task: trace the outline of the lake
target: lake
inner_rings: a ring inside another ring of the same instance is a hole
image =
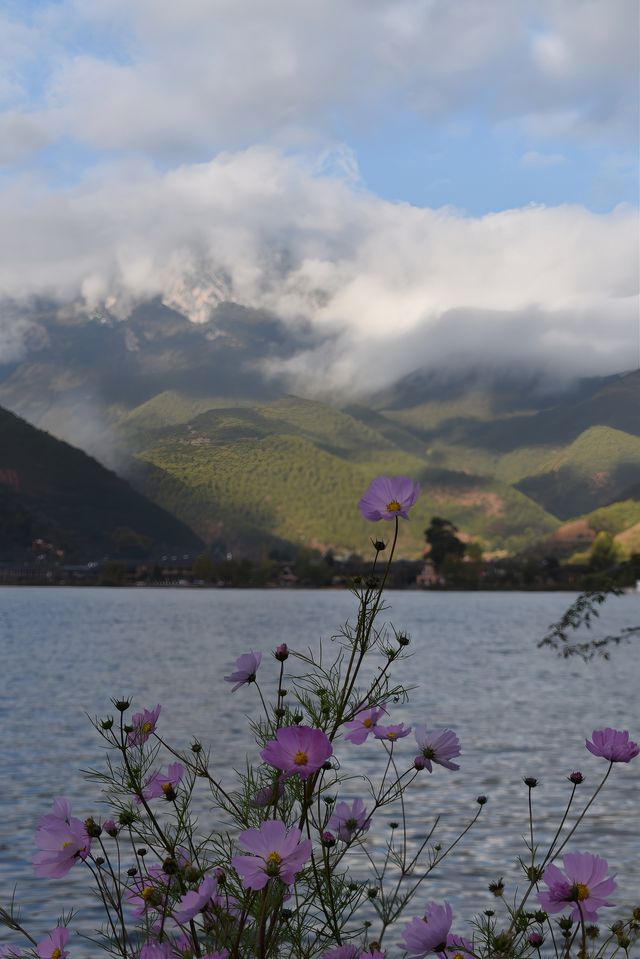
[[[0,901],[7,901],[16,882],[26,924],[39,936],[54,926],[61,909],[78,900],[84,879],[75,868],[64,881],[40,880],[32,876],[33,832],[56,795],[71,797],[76,815],[101,817],[101,809],[78,770],[103,763],[101,743],[85,716],[113,713],[109,697],[130,695],[138,709],[162,703],[161,730],[181,749],[195,736],[212,747],[216,767],[228,784],[233,766],[242,764],[249,745],[246,716],[257,711],[256,689],[247,687],[232,695],[223,678],[239,654],[252,649],[265,652],[259,676],[265,696],[275,688],[278,670],[269,652],[282,641],[300,650],[326,642],[355,610],[355,599],[346,591],[324,591],[14,588],[0,588],[0,708],[1,736]],[[475,812],[478,793],[490,797],[479,824],[426,884],[418,901],[450,899],[460,919],[496,905],[486,883],[504,875],[509,898],[514,895],[515,857],[526,852],[520,838],[527,830],[527,792],[522,776],[541,780],[533,795],[541,842],[551,837],[570,791],[567,774],[579,768],[587,781],[579,788],[586,799],[608,765],[585,751],[584,740],[597,727],[612,726],[640,736],[640,642],[613,651],[611,662],[562,660],[535,644],[575,597],[565,593],[437,593],[405,591],[388,593],[386,618],[411,635],[410,658],[397,665],[395,677],[414,688],[409,704],[390,707],[392,721],[454,727],[462,742],[461,770],[453,773],[439,767],[418,779],[408,805],[411,833],[417,835],[441,814],[439,841],[446,844]],[[617,902],[634,903],[640,884],[638,809],[640,759],[633,764],[618,764],[587,822],[569,848],[605,855],[618,875]],[[640,622],[640,595],[610,600],[602,613],[602,633]],[[340,742],[335,751],[353,773],[374,771],[381,762],[380,743],[368,742],[360,747]],[[412,736],[399,742],[396,754],[409,763],[417,750]],[[375,852],[387,834],[382,825],[369,836]],[[88,919],[98,914],[85,894],[81,912]],[[82,947],[75,945],[73,955],[82,959]],[[210,814],[203,798],[202,815]]]

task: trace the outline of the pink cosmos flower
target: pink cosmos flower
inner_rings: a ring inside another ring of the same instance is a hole
[[[425,726],[420,725],[415,727],[415,737],[418,746],[421,750],[425,768],[432,773],[432,763],[436,763],[450,770],[456,770],[460,769],[459,764],[450,761],[455,757],[459,756],[461,752],[458,738],[454,732],[448,729],[428,731]]]
[[[596,756],[607,759],[612,762],[621,762],[628,763],[640,753],[640,747],[636,742],[630,741],[629,731],[620,731],[609,728],[595,730],[592,734],[592,741],[586,740],[585,744],[587,749]]]
[[[429,902],[426,907],[424,918],[414,918],[408,923],[403,932],[407,954],[414,959],[423,959],[431,952],[440,953],[445,950],[452,921],[452,909],[446,901],[443,906],[433,902]]]
[[[241,833],[239,839],[242,846],[254,855],[233,857],[232,864],[241,877],[245,887],[254,890],[260,890],[274,877],[286,884],[291,883],[311,854],[312,842],[308,839],[302,839],[302,833],[296,828],[287,829],[283,822],[276,820],[266,820],[259,829],[248,829]]]
[[[34,856],[33,862],[35,876],[50,878],[60,878],[66,875],[79,859],[86,859],[90,851],[91,841],[84,823],[71,815],[71,808],[68,800],[61,797],[54,800],[54,812],[43,817],[35,837],[35,843],[41,851]]]
[[[260,754],[264,761],[289,775],[298,774],[302,780],[317,772],[333,753],[331,742],[323,730],[303,726],[291,726],[278,729],[276,733],[276,739],[268,742]]]
[[[359,509],[364,518],[369,521],[390,520],[398,516],[408,519],[408,511],[414,504],[420,492],[420,485],[406,476],[388,477],[381,476],[374,479],[359,502]]]
[[[345,735],[345,739],[357,745],[364,743],[370,734],[374,732],[377,723],[380,718],[386,711],[385,706],[381,706],[363,710],[357,713],[353,720],[349,721],[344,724],[344,728],[350,731]]]
[[[577,923],[581,917],[588,922],[595,922],[597,918],[597,909],[614,905],[605,898],[616,889],[614,877],[607,877],[608,864],[605,859],[588,853],[575,853],[565,854],[563,858],[564,873],[554,864],[547,865],[542,878],[549,888],[548,892],[543,891],[538,893],[538,899],[543,909],[549,913],[562,912],[568,905],[572,906],[571,916]]]
[[[137,713],[132,716],[131,724],[135,728],[128,735],[127,741],[129,745],[140,745],[144,744],[155,730],[162,706],[158,703],[153,710],[145,710],[141,713]]]
[[[229,675],[224,677],[225,681],[235,684],[232,689],[232,693],[243,685],[255,682],[257,671],[261,662],[262,654],[251,651],[240,656],[236,661],[236,671]]]
[[[52,932],[38,943],[36,949],[37,956],[41,959],[65,959],[69,954],[65,948],[68,941],[69,935],[68,929],[64,927],[56,927]]]
[[[357,833],[369,831],[371,821],[365,809],[363,801],[358,798],[350,805],[345,802],[337,803],[327,825],[327,830],[334,830],[342,841],[347,843],[351,841]]]
[[[322,955],[321,959],[359,959],[360,955],[360,951],[358,947],[351,945],[342,945],[326,952]]]
[[[175,798],[175,789],[183,777],[184,773],[184,768],[182,764],[178,763],[173,763],[168,766],[167,774],[163,775],[161,771],[154,772],[146,781],[142,790],[142,796],[147,800],[164,796],[167,800]],[[136,802],[141,803],[140,796],[135,796]]]
[[[219,903],[216,878],[207,874],[197,891],[192,890],[188,892],[183,896],[178,904],[178,908],[174,912],[174,917],[177,922],[182,923],[187,922],[212,905]]]
[[[403,723],[386,726],[376,726],[373,731],[376,739],[385,740],[393,743],[399,739],[408,736],[411,732],[411,727],[405,727]]]

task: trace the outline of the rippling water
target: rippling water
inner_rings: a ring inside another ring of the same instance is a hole
[[[76,869],[57,883],[32,877],[33,831],[55,795],[69,795],[79,816],[101,813],[77,769],[101,765],[101,748],[85,714],[107,714],[111,695],[132,694],[135,707],[163,704],[162,723],[175,745],[186,746],[194,735],[212,747],[217,768],[227,770],[226,782],[247,751],[246,715],[256,711],[255,688],[244,688],[232,696],[222,678],[239,654],[251,648],[267,652],[282,641],[299,650],[326,641],[354,611],[354,600],[347,592],[313,591],[119,590],[9,587],[0,589],[0,776],[0,902],[6,901],[16,883],[25,918],[37,936],[52,928],[62,908],[80,899],[85,918],[97,916]],[[433,776],[423,773],[408,801],[411,834],[419,834],[441,815],[439,841],[446,843],[476,810],[475,797],[482,792],[490,797],[479,824],[429,881],[420,900],[448,898],[462,917],[496,904],[485,887],[502,874],[512,896],[516,874],[515,857],[525,852],[520,838],[527,830],[527,788],[521,783],[524,775],[541,779],[533,797],[539,816],[539,840],[549,839],[571,789],[565,778],[576,767],[585,774],[584,797],[605,771],[606,763],[586,753],[583,740],[595,728],[609,725],[639,734],[640,643],[617,650],[611,662],[564,661],[534,645],[573,598],[569,594],[396,592],[388,594],[389,620],[412,635],[411,658],[397,665],[397,679],[415,687],[409,705],[393,708],[393,720],[453,726],[462,741],[461,771],[453,774],[436,766]],[[571,848],[605,854],[618,873],[617,901],[632,903],[640,886],[638,830],[639,764],[618,765]],[[640,596],[611,600],[601,620],[606,632],[640,621]],[[371,774],[379,765],[381,745],[371,742],[359,747],[348,746],[349,771]],[[276,664],[267,654],[260,672],[265,695],[276,685]],[[412,736],[400,742],[396,752],[409,762],[416,751]],[[370,833],[371,849],[379,847],[387,834],[383,827]],[[337,747],[344,762],[347,744]]]

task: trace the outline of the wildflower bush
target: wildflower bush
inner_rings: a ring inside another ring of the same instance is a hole
[[[535,844],[532,796],[538,781],[527,777],[529,815],[520,865],[523,882],[514,896],[507,899],[502,879],[490,884],[497,908],[480,913],[466,930],[454,919],[450,903],[425,900],[424,882],[457,848],[482,813],[488,797],[478,795],[474,813],[447,845],[439,843],[435,826],[413,844],[407,826],[409,804],[424,803],[424,780],[455,774],[462,749],[455,731],[394,722],[393,705],[408,698],[406,690],[393,679],[393,666],[407,654],[408,636],[380,625],[385,583],[395,550],[401,518],[407,519],[420,488],[407,477],[377,478],[360,501],[360,511],[368,522],[389,521],[391,541],[373,540],[374,556],[370,576],[352,585],[357,604],[356,618],[342,629],[331,650],[301,651],[280,644],[272,651],[271,674],[259,651],[244,652],[226,677],[232,695],[255,692],[261,712],[249,721],[261,763],[247,765],[232,784],[222,781],[200,741],[179,750],[164,737],[160,705],[134,712],[128,699],[113,699],[114,713],[93,723],[106,748],[106,766],[89,774],[102,796],[88,819],[74,816],[67,798],[57,797],[35,833],[34,874],[54,880],[74,871],[90,874],[105,915],[99,932],[78,929],[73,912],[64,913],[51,933],[38,942],[23,925],[14,903],[0,908],[0,923],[10,930],[11,942],[0,948],[0,956],[66,959],[82,935],[94,952],[127,959],[421,959],[432,954],[444,959],[526,959],[533,956],[583,959],[631,955],[640,929],[640,908],[608,925],[605,911],[614,907],[616,882],[599,850],[576,850],[573,836],[618,763],[630,763],[640,751],[626,731],[594,730],[585,747],[603,762],[602,778],[588,799],[580,796],[584,777],[578,769],[568,774],[568,798],[551,843],[544,849]],[[349,757],[366,744],[377,758],[370,775],[353,777]],[[385,806],[395,815],[384,845],[369,844],[367,835]],[[192,800],[204,788],[211,793],[211,818],[197,822]],[[353,799],[354,781],[362,794]]]

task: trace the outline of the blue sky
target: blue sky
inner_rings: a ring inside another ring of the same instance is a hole
[[[340,339],[339,354],[326,357],[333,373],[364,337],[383,337],[384,318],[376,318],[378,303],[400,317],[400,324],[427,359],[447,317],[490,315],[489,324],[535,328],[535,349],[547,356],[564,342],[568,351],[585,345],[585,369],[615,367],[635,335],[637,272],[633,265],[638,201],[638,14],[636,0],[323,0],[314,4],[287,0],[0,0],[0,209],[5,225],[6,270],[0,272],[0,295],[15,305],[43,295],[93,308],[109,305],[123,316],[136,300],[158,294],[201,321],[220,295],[277,312],[288,322],[311,321]],[[594,318],[604,310],[613,317],[609,346],[599,337]],[[405,262],[382,263],[390,242],[405,253]],[[593,252],[579,250],[579,231],[593,232]],[[213,221],[224,222],[231,252],[219,238]],[[514,292],[504,290],[504,264],[510,263]],[[479,277],[501,278],[490,292]],[[454,283],[461,271],[479,282]],[[454,267],[432,253],[446,249]]]

